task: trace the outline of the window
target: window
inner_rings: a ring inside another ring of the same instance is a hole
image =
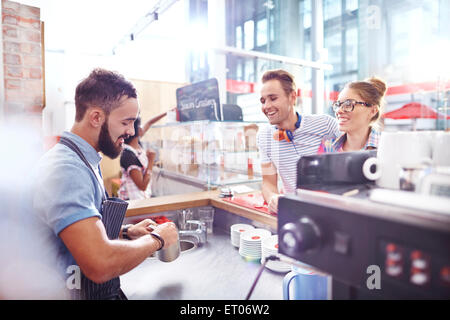
[[[244,23],[244,49],[247,50],[252,50],[254,47],[254,22],[253,20],[249,20]]]
[[[243,47],[243,41],[242,28],[241,26],[237,26],[236,29],[236,41],[235,45],[237,49],[238,48],[242,49]]]
[[[358,9],[358,0],[346,0],[346,11],[353,11],[357,9]]]
[[[421,9],[415,9],[407,12],[398,12],[393,16],[392,23],[392,39],[391,43],[392,47],[392,61],[396,64],[402,64],[407,63],[410,55],[418,50],[424,43],[421,42],[427,40],[422,38],[423,18]]]
[[[309,0],[305,0],[307,1],[303,1],[303,10],[301,10],[301,14],[303,11],[303,28],[306,29],[310,28],[312,26],[311,5],[311,1]]]
[[[336,32],[325,35],[324,47],[328,49],[328,63],[333,64],[333,69],[332,73],[335,74],[340,73],[342,70],[341,66],[342,64],[341,50],[342,42],[341,32]]]
[[[243,81],[244,80],[242,71],[243,67],[242,69],[241,59],[240,61],[239,59],[236,65],[236,79],[239,80]]]
[[[341,0],[324,0],[323,4],[324,18],[325,21],[337,17],[341,16],[342,10],[341,4]]]
[[[260,19],[257,23],[257,39],[256,46],[259,47],[263,46],[267,44],[267,18],[262,18],[264,19]]]
[[[245,77],[244,81],[250,82],[254,82],[255,80],[254,64],[254,60],[251,58],[247,58],[245,64],[245,70],[244,75],[245,73]]]
[[[346,29],[345,34],[346,46],[345,57],[346,63],[345,67],[345,71],[353,71],[358,69],[358,32],[356,28]]]

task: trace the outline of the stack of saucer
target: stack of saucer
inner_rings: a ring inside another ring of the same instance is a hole
[[[242,233],[240,238],[240,242],[239,253],[242,257],[248,261],[255,261],[259,262],[261,258],[262,254],[262,240],[271,236],[271,232],[267,230],[263,229],[252,229],[254,230],[249,230]]]
[[[232,245],[239,248],[240,244],[240,237],[242,233],[248,230],[252,230],[256,228],[255,227],[251,225],[247,224],[235,224],[231,226],[231,233],[230,231],[231,237],[231,241]]]
[[[262,252],[261,263],[264,263],[266,257],[273,255],[278,256],[278,235],[273,235],[262,240]],[[266,267],[271,270],[277,272],[283,272],[285,273],[291,271],[291,267],[289,264],[279,261],[270,260],[266,262]]]

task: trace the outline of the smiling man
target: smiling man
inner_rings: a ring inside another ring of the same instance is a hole
[[[59,143],[46,153],[39,161],[33,179],[33,214],[31,222],[40,235],[39,241],[44,242],[42,255],[52,261],[58,268],[66,285],[67,297],[78,299],[126,299],[120,288],[119,276],[131,270],[156,251],[177,242],[178,234],[175,226],[172,222],[153,227],[153,232],[148,228],[152,221],[147,219],[135,225],[122,226],[127,205],[125,201],[107,197],[99,167],[102,158],[99,152],[111,158],[118,157],[123,149],[124,140],[129,136],[134,135],[134,123],[139,113],[139,107],[136,91],[132,84],[117,73],[97,68],[77,86],[75,97],[76,112],[75,123],[70,132],[64,132]]]
[[[338,125],[335,119],[327,115],[301,115],[295,111],[296,95],[296,85],[291,74],[283,70],[272,70],[266,72],[262,78],[263,88],[262,86],[260,101],[262,105],[262,111],[269,120],[270,125],[260,129],[258,136],[258,145],[260,154],[263,180],[262,187],[262,192],[271,212],[278,212],[278,199],[281,194],[295,194],[297,171],[297,163],[301,156],[315,154],[324,136],[332,138],[339,135]],[[278,187],[278,177],[280,177],[282,186]]]

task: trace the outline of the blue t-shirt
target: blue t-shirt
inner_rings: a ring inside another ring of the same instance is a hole
[[[42,157],[37,164],[33,173],[31,189],[32,195],[32,223],[39,236],[40,250],[44,250],[42,257],[53,260],[59,270],[66,278],[70,275],[68,267],[76,265],[74,258],[59,237],[59,233],[67,227],[76,222],[91,217],[101,218],[101,210],[104,188],[99,170],[99,164],[102,158],[98,152],[88,143],[80,137],[70,132],[64,132],[62,136],[71,140],[78,146],[96,173],[95,175],[80,158],[77,154],[66,146],[58,143]]]

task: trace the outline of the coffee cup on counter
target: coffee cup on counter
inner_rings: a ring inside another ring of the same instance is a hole
[[[396,189],[400,189],[400,175],[403,168],[413,167],[424,164],[431,163],[432,147],[432,141],[428,134],[417,132],[383,132],[380,137],[380,141],[377,153],[377,158],[371,158],[367,159],[363,166],[363,173],[367,179],[376,181],[377,186],[381,188]]]
[[[313,269],[312,267],[305,264],[297,263],[305,267],[297,266],[292,266],[292,271],[285,276],[283,280],[283,296],[284,300],[329,300],[331,295],[331,277],[320,273]],[[290,287],[292,282],[292,288]]]

